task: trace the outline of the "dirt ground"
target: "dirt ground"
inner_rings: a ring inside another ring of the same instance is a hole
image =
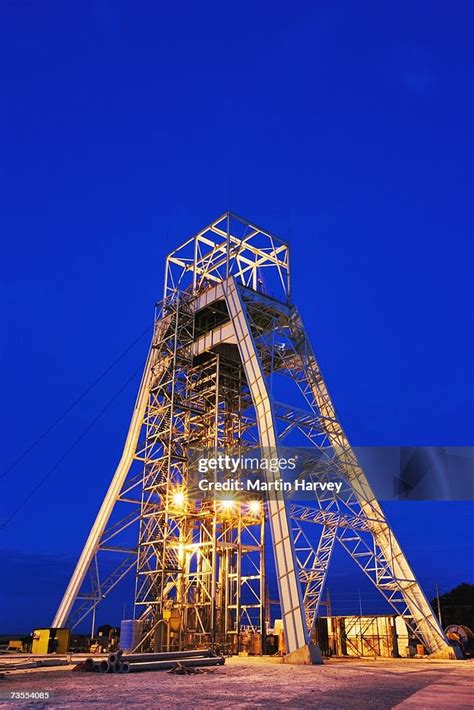
[[[289,666],[276,659],[235,657],[226,660],[225,665],[197,675],[181,676],[160,672],[103,675],[76,671],[66,668],[54,671],[47,669],[7,673],[0,681],[0,707],[16,707],[97,708],[140,706],[148,708],[246,709],[263,708],[289,708],[296,710],[308,708],[382,710],[394,708],[401,710],[441,708],[474,708],[474,661],[446,662],[423,660],[364,660],[334,659],[321,666]],[[11,691],[25,692],[50,691],[49,702],[8,701]]]

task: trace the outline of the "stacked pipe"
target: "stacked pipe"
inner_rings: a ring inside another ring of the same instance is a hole
[[[88,657],[84,663],[84,670],[102,673],[122,673],[159,670],[172,670],[177,667],[188,668],[223,665],[225,661],[224,657],[215,654],[209,648],[200,650],[176,651],[153,653],[132,654],[126,655],[120,650],[114,653],[110,653],[107,658],[100,658]]]

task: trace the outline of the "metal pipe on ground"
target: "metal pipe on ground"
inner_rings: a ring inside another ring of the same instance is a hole
[[[122,672],[123,663],[118,657],[113,663],[109,660],[105,659],[99,659],[90,657],[84,660],[83,669],[90,672],[111,673],[113,672],[118,673]]]
[[[163,670],[168,670],[173,668],[180,664],[185,667],[200,667],[224,665],[225,660],[222,656],[217,656],[212,658],[207,657],[187,659],[164,660],[160,660],[145,662],[129,662],[129,668],[130,672],[154,671]]]
[[[58,666],[67,666],[69,662],[58,659],[51,659],[51,661],[29,661],[26,663],[14,663],[2,664],[0,667],[0,671],[14,671],[29,670],[32,668],[46,668]]]
[[[53,667],[69,665],[67,660],[51,658],[50,660],[30,661],[22,663],[18,663],[0,664],[0,671],[30,669],[48,667]]]
[[[111,668],[112,668],[108,660],[104,660],[94,664],[96,665],[99,672],[100,673],[106,673],[111,672]]]
[[[216,656],[211,649],[201,649],[199,650],[175,651],[151,653],[133,654],[125,654],[121,656],[121,660],[126,660],[133,663],[138,662],[147,662],[174,659],[201,658],[211,658]]]

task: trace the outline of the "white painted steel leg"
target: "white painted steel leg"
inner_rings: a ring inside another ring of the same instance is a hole
[[[343,467],[344,472],[356,495],[363,513],[371,520],[370,530],[390,569],[394,579],[398,584],[415,623],[421,634],[430,653],[450,651],[451,649],[440,625],[389,525],[385,520],[385,515],[373,492],[367,479],[354,454],[335,412],[331,399],[300,317],[296,314],[293,320],[293,334],[301,360],[302,368],[306,373],[309,386],[322,417],[322,424],[333,447]]]
[[[72,608],[93,558],[98,549],[100,540],[108,522],[129,470],[133,460],[148,399],[154,352],[152,347],[149,352],[122,455],[110,485],[88,537],[69,583],[52,623],[53,628],[63,627],[66,623]]]
[[[287,507],[284,498],[270,495],[268,499],[268,512],[275,554],[275,560],[287,649],[288,654],[307,645],[309,641],[306,627],[303,602],[297,572],[297,563],[295,557]],[[278,458],[276,432],[271,402],[243,304],[234,279],[230,277],[225,290],[227,306],[234,327],[244,369],[256,411],[261,447],[270,457]],[[280,478],[279,473],[266,472],[268,482]]]

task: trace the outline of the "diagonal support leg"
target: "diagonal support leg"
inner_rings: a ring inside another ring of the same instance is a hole
[[[343,473],[353,490],[360,509],[360,514],[369,520],[369,529],[390,573],[392,579],[401,592],[418,633],[430,653],[446,653],[452,656],[452,650],[395,536],[386,520],[385,515],[374,494],[365,475],[354,454],[335,412],[331,399],[300,317],[296,310],[290,320],[290,329],[296,353],[300,362],[299,371],[301,380],[300,385],[304,394],[319,410],[323,427],[340,463]],[[378,586],[382,588],[382,581]]]
[[[290,662],[307,663],[321,662],[319,650],[310,645],[305,621],[303,601],[297,573],[297,566],[294,551],[288,510],[284,499],[271,493],[268,498],[268,512],[274,547],[276,567],[287,649]],[[244,306],[234,279],[227,280],[224,290],[227,306],[235,331],[244,369],[256,411],[260,442],[261,447],[269,457],[278,458],[276,430],[270,398]],[[278,479],[280,474],[267,471],[268,481]]]

